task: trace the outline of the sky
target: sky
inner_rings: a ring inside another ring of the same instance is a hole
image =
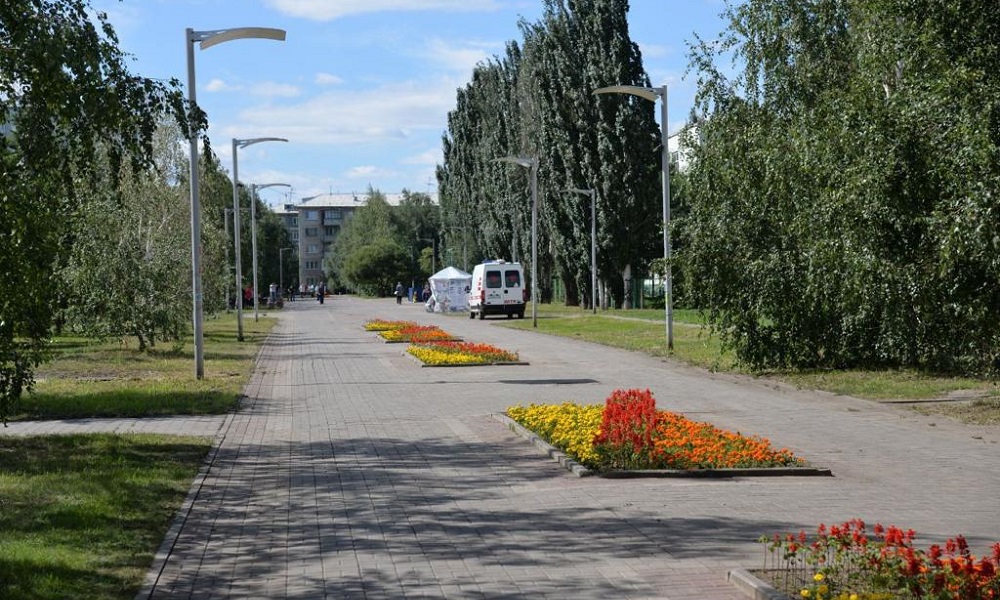
[[[238,150],[239,179],[247,184],[287,183],[291,188],[276,186],[258,192],[273,207],[323,193],[366,193],[369,187],[391,194],[404,190],[436,194],[435,166],[442,161],[442,137],[447,131],[447,113],[455,108],[456,91],[467,84],[476,65],[503,54],[507,41],[523,42],[518,23],[539,21],[543,11],[542,0],[91,0],[94,8],[106,13],[119,38],[120,49],[132,56],[131,72],[158,80],[178,79],[187,93],[186,28],[203,31],[242,27],[272,27],[287,31],[285,42],[241,38],[202,50],[195,46],[196,98],[210,119],[208,134],[222,165],[232,174],[232,139],[279,137],[290,142],[261,142]],[[629,35],[640,46],[644,67],[654,86],[669,85],[669,131],[674,132],[684,123],[693,103],[696,76],[687,72],[688,46],[696,34],[710,41],[723,29],[724,0],[630,0]]]

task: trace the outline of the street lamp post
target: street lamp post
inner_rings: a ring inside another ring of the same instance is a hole
[[[230,283],[228,274],[231,273],[229,253],[229,221],[232,210],[231,208],[224,208],[224,233],[226,242],[225,245],[225,261],[227,274],[225,287],[226,289],[226,312],[229,313],[230,309]]]
[[[507,162],[531,169],[532,218],[531,228],[532,244],[531,287],[532,315],[533,327],[537,328],[537,214],[538,210],[537,191],[537,179],[538,159],[533,157],[514,157],[510,156],[494,159],[500,162]]]
[[[236,216],[234,220],[234,240],[236,251],[236,257],[235,262],[237,287],[242,291],[242,273],[240,227],[239,210],[240,204],[239,200],[238,153],[239,149],[258,143],[270,141],[288,142],[288,139],[271,137],[242,139],[232,138],[233,182],[233,209]],[[243,342],[242,299],[242,293],[237,303],[237,339]],[[255,312],[256,317],[256,285],[253,289]],[[252,197],[251,202],[253,207],[254,201]],[[254,261],[256,253],[254,248]]]
[[[192,279],[195,362],[195,375],[197,379],[204,379],[203,314],[203,298],[201,274],[201,255],[202,251],[200,219],[201,215],[199,180],[198,137],[194,130],[189,134],[190,152],[190,182],[192,251]],[[270,39],[281,41],[285,39],[286,32],[280,29],[251,27],[204,31],[196,31],[190,28],[185,29],[188,87],[188,103],[191,108],[197,106],[194,55],[194,44],[198,42],[203,50],[218,44],[237,39],[254,38]]]
[[[597,277],[596,250],[596,190],[592,189],[569,189],[564,191],[569,193],[573,193],[590,196],[591,202],[591,262],[592,310],[596,315],[597,295],[597,288],[596,281]]]
[[[665,261],[665,284],[664,288],[666,321],[666,333],[668,350],[673,351],[672,274],[670,232],[670,187],[668,137],[668,89],[665,84],[658,88],[650,88],[627,85],[622,85],[606,87],[595,90],[595,94],[621,93],[637,96],[655,103],[657,98],[661,99],[661,158],[662,180],[663,244],[663,249]]]
[[[258,309],[259,296],[258,292],[257,245],[256,240],[257,236],[256,219],[256,205],[257,193],[259,190],[271,187],[286,187],[291,188],[291,184],[281,183],[269,183],[267,184],[251,184],[251,214],[252,262],[254,305],[254,318],[255,322],[259,320]]]

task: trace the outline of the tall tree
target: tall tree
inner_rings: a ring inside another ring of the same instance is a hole
[[[298,276],[292,273],[290,260],[291,254],[295,249],[291,236],[279,218],[265,203],[259,202],[257,209],[258,241],[258,255],[259,284],[262,290],[266,291],[271,283],[279,284],[283,283],[287,287],[291,284],[291,279]],[[285,263],[279,269],[279,257]],[[287,249],[284,253],[280,252],[282,248]]]
[[[440,228],[440,209],[428,194],[403,190],[399,206],[393,208],[392,212],[399,238],[398,243],[408,250],[412,258],[408,273],[403,277],[408,281],[421,282],[431,275],[430,268],[424,269],[419,262],[424,249],[430,249],[432,253],[436,249],[438,232]]]
[[[334,249],[325,260],[324,269],[338,284],[368,295],[384,296],[393,292],[396,282],[408,278],[413,261],[401,239],[401,234],[391,206],[387,202],[383,194],[373,189],[369,189],[364,205],[356,209],[343,227],[334,245]]]
[[[702,138],[691,174],[690,245],[683,262],[692,283],[697,283],[696,299],[741,359],[756,367],[906,367],[984,372],[1000,370],[1000,218],[1000,201],[994,191],[1000,183],[1000,79],[994,66],[1000,57],[1000,5],[986,0],[826,0],[805,2],[751,0],[728,8],[729,27],[717,45],[700,44],[691,57],[700,77],[699,106]],[[725,77],[715,63],[733,53],[746,67],[734,79]]]
[[[0,255],[5,263],[0,273],[0,287],[11,292],[0,297],[0,418],[5,417],[24,390],[30,388],[35,368],[42,359],[54,311],[53,290],[59,287],[51,275],[64,258],[71,241],[67,225],[76,216],[81,196],[76,190],[97,183],[100,161],[109,164],[108,172],[118,174],[122,162],[140,166],[148,162],[159,115],[171,107],[179,110],[183,101],[176,82],[164,83],[135,76],[128,71],[116,36],[104,13],[91,17],[85,0],[9,0],[0,4],[0,119],[8,127],[0,143],[0,232]]]
[[[531,30],[526,30],[526,54],[532,67],[526,77],[536,82],[532,87],[539,96],[537,117],[540,146],[547,149],[541,171],[546,173],[542,204],[558,267],[567,291],[567,303],[578,304],[590,299],[590,210],[585,198],[563,192],[572,187],[598,190],[600,272],[620,305],[624,298],[625,277],[640,278],[656,253],[659,230],[659,155],[655,146],[660,134],[653,117],[656,106],[624,96],[593,96],[594,89],[614,85],[650,86],[637,45],[630,40],[627,19],[628,3],[620,0],[547,0],[544,19]]]

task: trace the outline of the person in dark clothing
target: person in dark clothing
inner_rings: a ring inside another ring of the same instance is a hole
[[[405,291],[403,286],[401,282],[397,282],[395,289],[395,294],[397,305],[401,305],[403,296]]]

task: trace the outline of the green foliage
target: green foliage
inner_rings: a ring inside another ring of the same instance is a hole
[[[404,191],[404,198],[399,207],[390,206],[382,193],[370,189],[364,205],[355,210],[336,240],[334,250],[328,257],[324,267],[336,283],[367,295],[383,296],[392,294],[398,280],[409,286],[409,281],[424,279],[418,266],[419,247],[427,243],[420,238],[425,235],[431,240],[437,219],[437,209],[426,194],[412,194]]]
[[[901,367],[982,373],[1000,370],[1000,201],[995,191],[1000,183],[1000,79],[995,68],[1000,55],[1000,5],[984,0],[952,2],[869,0],[792,3],[775,0],[751,0],[729,8],[730,27],[716,45],[700,44],[691,59],[699,74],[700,144],[690,176],[690,215],[685,225],[689,243],[682,260],[688,279],[696,284],[695,303],[707,309],[714,325],[743,362],[755,367]],[[746,65],[742,73],[729,80],[714,64],[732,53]]]
[[[434,250],[432,247],[425,247],[420,252],[418,260],[418,264],[420,271],[429,275],[433,275],[437,266],[439,266],[435,263]],[[425,277],[421,279],[427,279]]]
[[[408,258],[404,249],[391,240],[382,238],[354,249],[345,260],[343,274],[345,278],[365,294],[381,296],[389,295],[394,290],[396,282],[401,280],[400,274],[408,269]]]
[[[265,203],[260,203],[257,208],[258,243],[258,278],[259,288],[266,291],[271,283],[282,284],[286,287],[290,286],[293,280],[298,276],[295,258],[297,251],[297,244],[293,243],[291,236],[277,215]],[[284,262],[283,266],[279,270],[279,258]],[[283,253],[279,254],[280,248],[289,248]]]
[[[406,273],[401,276],[405,284],[411,280],[417,283],[424,281],[433,274],[431,257],[437,244],[436,237],[440,228],[440,208],[428,194],[411,192],[404,190],[400,205],[391,211],[398,233],[397,243],[408,251],[411,255]]]
[[[177,341],[186,330],[189,318],[190,242],[187,227],[191,217],[185,189],[168,185],[161,170],[150,170],[138,173],[124,172],[121,177],[119,197],[109,197],[110,185],[94,190],[93,198],[81,203],[80,215],[73,223],[74,242],[60,280],[66,284],[67,306],[65,313],[70,326],[95,337],[136,337],[141,352],[161,339]],[[155,147],[161,150],[180,144],[179,130],[165,126]],[[158,155],[155,162],[159,168],[170,170],[175,167]],[[117,227],[107,227],[107,223],[116,223]]]
[[[46,340],[62,287],[51,275],[59,269],[73,240],[67,229],[84,198],[79,192],[97,184],[103,171],[117,174],[123,162],[138,168],[148,163],[159,115],[173,109],[179,116],[184,104],[176,81],[164,83],[134,76],[127,69],[113,30],[101,13],[92,18],[85,0],[10,0],[0,5],[0,35],[5,49],[0,53],[0,121],[12,127],[0,141],[0,231],[0,256],[4,257],[4,268],[0,270],[0,287],[9,291],[0,297],[0,419],[4,418],[21,395],[33,382],[33,370],[43,359]]]
[[[232,220],[233,194],[232,180],[206,141],[205,150],[199,154],[200,162],[199,184],[202,209],[202,285],[206,312],[225,309],[225,286],[230,287],[230,295],[234,294],[234,273],[233,224]],[[245,283],[251,261],[251,217],[249,209],[249,192],[241,186],[239,190],[241,206],[241,256]],[[229,209],[228,235],[223,219]],[[186,168],[182,177],[186,186],[188,173]],[[188,246],[190,246],[190,234],[188,233]]]

